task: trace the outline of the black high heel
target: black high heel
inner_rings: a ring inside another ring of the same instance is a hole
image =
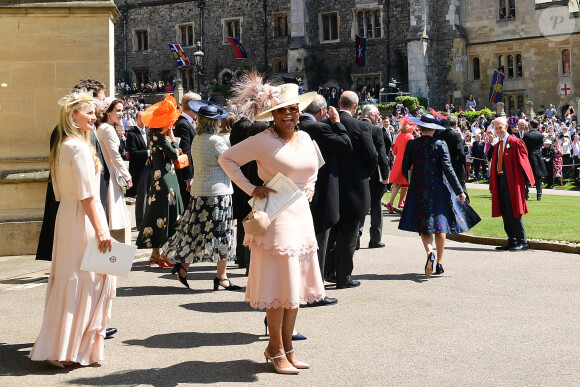
[[[178,281],[183,284],[186,288],[190,289],[190,287],[187,281],[187,272],[183,266],[182,267],[181,263],[176,263],[174,267],[172,268],[171,273],[172,274],[176,274]],[[180,276],[180,271],[182,268],[185,272],[186,271],[186,275],[183,277]]]
[[[442,264],[438,263],[437,263],[436,267],[436,271],[435,274],[440,274],[444,273],[444,270]]]
[[[435,259],[435,256],[433,252],[432,252],[428,254],[426,263],[425,268],[425,273],[426,277],[430,277],[432,275],[433,271],[433,267]]]
[[[230,291],[234,291],[242,289],[240,288],[242,287],[233,284],[229,279],[225,278],[221,278],[215,277],[213,281],[214,287],[214,291],[218,290],[219,286],[221,286],[225,289]],[[224,286],[224,285],[220,283],[224,281],[228,281],[229,282],[229,286]]]

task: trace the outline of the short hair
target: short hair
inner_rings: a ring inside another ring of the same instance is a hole
[[[314,99],[304,110],[304,112],[311,114],[317,114],[322,109],[327,106],[327,103],[325,98],[321,95],[317,94]]]
[[[449,114],[448,116],[447,114],[447,119],[451,125],[449,126],[456,126],[458,123],[458,118],[456,116]]]
[[[188,92],[184,94],[181,100],[181,106],[186,109],[191,110],[189,107],[188,102],[192,100],[201,100],[201,96],[199,94],[191,92]]]
[[[537,129],[539,124],[538,123],[536,120],[531,120],[529,123],[529,124],[532,128]]]
[[[376,110],[378,110],[375,105],[369,104],[365,104],[367,105],[363,105],[361,109],[361,117],[365,118],[369,116],[370,114]]]
[[[523,123],[527,125],[527,121],[524,119],[520,119],[519,118],[518,125],[521,123]]]
[[[84,87],[85,88],[93,92],[93,97],[97,96],[100,90],[106,90],[105,84],[102,82],[95,79],[89,78],[83,78],[77,84],[74,88],[80,89]]]
[[[357,94],[352,91],[345,91],[341,96],[340,100],[339,101],[339,106],[342,108],[347,108],[345,109],[351,108],[358,104],[359,100]]]

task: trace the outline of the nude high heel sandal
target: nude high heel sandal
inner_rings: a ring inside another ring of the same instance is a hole
[[[268,368],[268,361],[270,361],[278,374],[299,374],[299,370],[293,366],[288,367],[284,368],[278,367],[274,361],[274,359],[276,359],[281,358],[286,356],[286,354],[282,354],[277,356],[271,357],[268,356],[266,352],[264,352],[264,355],[266,359],[266,368]]]
[[[309,369],[310,367],[310,365],[304,362],[300,361],[293,362],[289,359],[288,359],[293,366],[297,369]],[[291,350],[286,352],[285,354],[288,358],[288,355],[294,352],[294,349]]]

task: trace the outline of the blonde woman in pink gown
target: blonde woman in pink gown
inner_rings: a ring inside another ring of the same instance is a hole
[[[60,100],[61,109],[56,141],[51,149],[50,160],[55,196],[60,203],[56,219],[51,269],[47,289],[43,322],[38,338],[29,356],[33,361],[46,361],[60,368],[75,363],[86,365],[97,363],[104,359],[104,344],[106,325],[110,318],[111,302],[115,294],[115,277],[79,270],[89,238],[96,238],[99,250],[103,252],[111,249],[112,244],[104,211],[99,199],[99,173],[101,166],[89,141],[90,131],[94,129],[96,118],[91,92],[84,90],[73,90],[72,94]]]
[[[268,109],[256,116],[256,120],[269,121],[273,119],[274,125],[265,131],[249,138],[225,151],[217,161],[236,184],[249,195],[259,198],[264,198],[274,192],[265,186],[253,186],[241,171],[240,166],[255,160],[258,166],[258,175],[265,182],[269,182],[279,171],[290,179],[305,193],[274,220],[262,236],[245,234],[244,243],[251,249],[251,261],[246,292],[246,300],[253,308],[266,309],[268,327],[270,331],[269,343],[264,353],[267,362],[271,361],[278,373],[295,374],[310,365],[298,360],[292,345],[292,335],[300,303],[310,303],[323,299],[325,294],[317,258],[317,246],[311,214],[309,210],[309,201],[312,197],[317,171],[320,165],[315,145],[307,133],[297,130],[296,126],[300,113],[313,99],[316,93],[309,93],[298,97],[298,85],[287,84],[263,92],[273,99]]]

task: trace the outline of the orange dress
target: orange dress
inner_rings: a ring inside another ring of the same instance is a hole
[[[408,141],[412,140],[414,138],[411,132],[401,133],[396,137],[394,146],[393,147],[393,153],[396,157],[390,174],[389,183],[401,185],[403,187],[408,187],[409,183],[406,177],[402,175],[402,163],[405,149]]]

